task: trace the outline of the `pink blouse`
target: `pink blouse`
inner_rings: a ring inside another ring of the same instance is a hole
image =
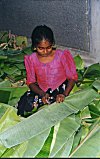
[[[78,77],[78,75],[76,71],[76,67],[74,61],[74,60],[69,50],[62,50],[58,49],[60,50],[56,50],[54,59],[50,62],[46,63],[43,63],[39,61],[37,56],[36,53],[31,53],[33,54],[27,55],[24,58],[24,59],[26,70],[27,77],[26,80],[26,84],[28,85],[32,83],[37,82],[39,86],[42,90],[46,92],[49,89],[47,88],[52,88],[50,89],[54,90],[58,87],[67,79],[72,79],[76,81],[77,81]]]

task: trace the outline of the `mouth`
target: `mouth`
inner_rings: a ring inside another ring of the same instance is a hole
[[[50,54],[43,54],[40,56],[46,57]]]
[[[46,57],[52,53],[50,51],[49,53],[43,54],[39,54],[40,56],[45,57]]]

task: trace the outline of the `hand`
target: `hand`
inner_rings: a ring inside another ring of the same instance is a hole
[[[56,102],[59,103],[64,101],[65,97],[63,94],[58,94],[56,98]]]
[[[42,102],[45,104],[49,104],[49,94],[47,92],[42,98]]]

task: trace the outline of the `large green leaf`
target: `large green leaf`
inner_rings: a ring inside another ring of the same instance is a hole
[[[9,80],[5,80],[5,81],[0,82],[0,88],[3,87],[1,88],[6,87],[11,87],[11,82]]]
[[[98,118],[100,115],[100,96],[99,99],[94,100],[93,102],[88,105],[90,112],[90,113],[93,119],[94,118]]]
[[[68,157],[100,157],[100,146],[99,142],[100,130],[100,122],[98,121],[100,116],[100,94],[99,96],[100,88],[100,64],[94,64],[84,69],[84,62],[79,55],[75,57],[75,61],[78,74],[79,78],[74,88],[70,94],[63,103],[55,103],[49,106],[46,105],[40,109],[35,113],[29,117],[25,118],[16,115],[16,108],[11,107],[16,105],[18,101],[21,96],[28,88],[27,86],[16,87],[16,81],[20,80],[26,77],[25,69],[24,64],[24,55],[32,53],[31,47],[27,47],[21,51],[19,50],[15,51],[10,49],[7,51],[0,50],[3,56],[0,56],[0,101],[9,104],[9,105],[1,103],[0,104],[0,156],[1,158],[16,157],[34,157],[38,158],[59,157],[57,158]],[[5,78],[1,78],[5,72],[5,70],[9,77]],[[21,44],[23,42],[17,41]],[[93,122],[97,121],[96,124]]]
[[[24,87],[14,87],[16,88],[12,87],[12,89],[8,103],[10,105],[15,106],[19,100],[22,95],[29,89],[27,86],[22,86]]]
[[[100,80],[97,80],[93,82],[93,86],[98,90],[99,93],[100,91]]]
[[[28,89],[28,87],[26,86],[22,86],[24,87],[1,87],[0,90],[0,102],[1,102],[14,106],[16,105],[20,98]],[[4,97],[5,94],[5,99]]]
[[[55,103],[51,105],[40,110],[36,113],[32,115],[25,120],[16,125],[7,131],[4,131],[6,132],[0,134],[0,139],[5,146],[7,147],[11,147],[21,143],[28,139],[29,139],[41,133],[47,129],[51,127],[62,120],[69,115],[73,113],[73,111],[72,110],[65,105],[61,104],[57,104]],[[17,140],[14,140],[14,139],[16,135]],[[75,113],[77,111],[75,110],[74,110]],[[23,132],[22,130],[23,128]]]
[[[6,111],[10,106],[6,104],[2,103],[0,103],[0,118],[3,116]]]
[[[50,134],[49,133],[48,137],[43,146],[39,153],[34,157],[38,158],[48,158],[49,156],[51,144],[53,136],[54,130],[54,125],[51,129]]]
[[[82,58],[78,55],[77,54],[74,58],[75,63],[76,67],[77,70],[81,70],[84,69],[84,62]]]
[[[68,139],[62,147],[55,155],[54,157],[57,158],[67,158],[69,156],[73,143],[74,137],[74,133],[73,135],[68,138]]]
[[[10,106],[3,103],[0,103],[0,132],[2,132],[8,129],[17,123],[21,121],[20,117],[18,115],[17,117],[16,110],[16,109]],[[7,148],[0,143],[0,156],[4,156],[3,155],[7,150]]]
[[[67,97],[64,102],[66,104],[70,103],[71,105],[70,104],[70,109],[75,109],[80,110],[84,108],[84,104],[86,106],[87,105],[93,101],[93,99],[99,96],[95,91],[96,90],[94,90],[90,88],[86,88],[86,89],[81,90],[75,93],[74,94]]]
[[[72,100],[70,97],[66,98],[65,102],[58,104],[60,103],[54,103],[49,106],[45,106],[44,108],[40,110],[36,113],[32,115],[25,120],[17,124],[13,127],[9,129],[10,130],[4,132],[0,134],[0,139],[5,146],[7,147],[11,147],[21,143],[28,139],[29,139],[41,133],[47,129],[53,126],[64,119],[65,118],[70,115],[77,112],[82,109],[87,105],[95,98],[96,98],[97,94],[94,90],[90,89],[90,90],[81,91],[74,95],[72,96],[71,94]],[[14,139],[16,135],[17,140],[14,140]],[[84,94],[86,96],[83,98]],[[23,133],[22,131],[23,128]],[[85,93],[83,94],[83,92]]]
[[[86,158],[89,157],[96,158],[100,157],[100,117],[99,119],[96,123],[95,122],[93,126],[92,124],[92,127],[89,133],[88,134],[81,142],[69,157],[74,158],[72,157],[76,158],[80,158],[78,157],[82,158]]]
[[[6,91],[0,90],[0,101],[1,103],[5,103],[8,104],[9,99],[10,95],[10,91]]]
[[[10,157],[10,158],[13,157],[11,158],[18,157],[16,158],[21,157],[35,157],[39,151],[40,151],[44,144],[44,143],[48,136],[50,131],[50,129],[49,129],[45,131],[35,137],[32,138],[19,145],[13,147],[4,152],[4,154],[2,156],[3,158]]]
[[[63,119],[63,121],[61,121],[59,125],[58,130],[56,130],[56,136],[55,134],[54,139],[53,143],[54,143],[52,147],[52,149],[49,156],[50,157],[59,157],[59,156],[58,155],[60,151],[61,154],[61,149],[62,149],[64,145],[65,148],[65,144],[67,148],[66,142],[67,143],[70,137],[72,137],[75,132],[79,127],[80,125],[76,122],[74,118],[70,117],[66,117],[68,118]],[[61,155],[60,157],[66,157],[64,154],[65,154],[65,153],[63,154],[64,156]],[[66,154],[67,154],[67,150],[66,150]]]
[[[2,132],[6,130],[11,127],[13,127],[13,125],[17,125],[15,124],[21,121],[21,120],[19,116],[17,116],[16,111],[16,109],[10,106],[9,106],[4,115],[1,117],[0,122],[0,132]]]
[[[85,72],[84,73],[84,77],[90,79],[95,79],[100,78],[100,64],[98,63],[94,63],[96,64],[93,64],[88,67],[87,68]]]

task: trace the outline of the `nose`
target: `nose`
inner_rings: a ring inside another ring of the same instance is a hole
[[[45,53],[47,53],[47,49],[45,47],[44,52]]]

